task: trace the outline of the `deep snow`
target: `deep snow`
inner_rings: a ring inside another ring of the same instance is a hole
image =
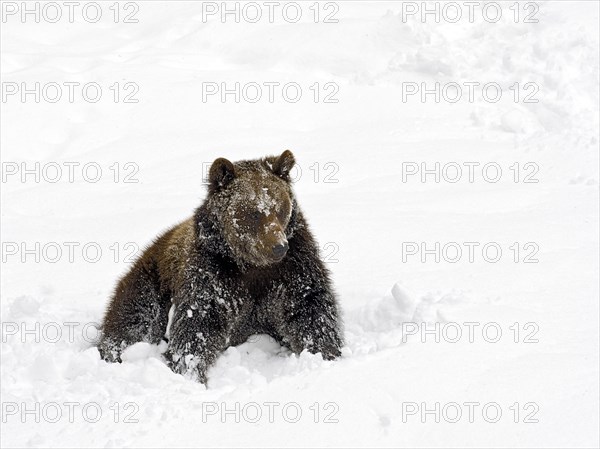
[[[138,23],[121,23],[132,7],[121,3],[119,23],[114,23],[110,3],[102,3],[103,20],[48,23],[3,16],[1,36],[3,94],[20,83],[60,83],[64,97],[56,103],[8,94],[1,102],[2,195],[2,276],[1,443],[3,447],[416,446],[537,447],[541,446],[599,446],[598,270],[599,18],[597,2],[538,2],[537,23],[523,23],[525,3],[519,4],[519,23],[512,21],[511,2],[503,3],[503,19],[491,24],[475,13],[473,23],[402,18],[402,2],[338,2],[337,23],[314,23],[310,3],[302,3],[303,19],[291,24],[276,15],[273,23],[221,22],[216,15],[203,22],[201,2],[136,2]],[[104,364],[90,341],[93,331],[87,324],[99,322],[115,281],[130,266],[125,260],[164,229],[188,217],[203,198],[202,171],[215,158],[243,159],[278,153],[288,148],[294,151],[302,170],[294,190],[328,261],[344,314],[346,344],[342,359],[330,363],[313,354],[292,355],[263,335],[225,352],[210,372],[208,388],[171,373],[160,358],[161,348],[141,343],[129,348],[121,365]],[[255,103],[212,95],[203,103],[203,83],[260,83],[264,97]],[[463,98],[455,103],[404,95],[417,83],[463,86]],[[270,104],[264,82],[299,83],[304,94],[297,103],[286,102],[278,89]],[[64,82],[99,83],[104,96],[95,104],[85,100],[78,89],[71,104]],[[406,174],[424,162],[429,169],[447,164],[446,179],[453,178],[457,165],[463,170],[458,183]],[[500,84],[503,98],[495,103],[484,100],[479,86],[470,102],[465,85],[471,82]],[[406,254],[421,245],[446,247],[445,259]],[[81,169],[85,163],[97,163],[103,171],[98,183],[86,182]],[[40,182],[11,170],[40,163]],[[491,165],[503,169],[498,183],[485,181],[482,166]],[[499,246],[503,253],[496,263],[485,261],[482,247],[492,241],[488,261]],[[39,262],[20,248],[33,249],[47,247]],[[320,21],[335,8],[320,3]],[[65,163],[78,162],[71,183]],[[62,178],[53,182],[55,164],[62,166]],[[470,183],[466,164],[477,163]],[[450,263],[458,246],[463,257]],[[96,246],[103,254],[92,264]],[[122,102],[131,93],[138,103]],[[338,103],[323,102],[331,93]],[[419,334],[421,324],[433,333]],[[462,337],[452,344],[457,328]]]

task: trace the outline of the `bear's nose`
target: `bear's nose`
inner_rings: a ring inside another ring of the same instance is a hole
[[[288,243],[286,242],[282,244],[277,244],[273,246],[272,250],[275,257],[279,259],[283,257],[286,253],[288,249]]]

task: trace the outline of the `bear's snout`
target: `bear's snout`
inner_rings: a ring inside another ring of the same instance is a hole
[[[276,259],[282,259],[285,255],[286,254],[289,247],[287,242],[285,242],[274,245],[272,249],[274,255]]]

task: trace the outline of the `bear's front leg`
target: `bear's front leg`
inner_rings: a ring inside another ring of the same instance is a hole
[[[292,291],[288,289],[284,293],[285,297],[282,302],[284,306],[277,328],[284,341],[294,353],[299,353],[306,349],[312,353],[321,353],[325,360],[331,360],[341,355],[341,349],[343,345],[342,326],[335,297],[328,286],[318,287],[313,285],[304,287],[299,291]]]
[[[180,374],[206,384],[207,380],[206,374],[208,369],[215,361],[219,354],[227,348],[229,329],[226,316],[218,305],[204,300],[188,300],[176,304],[169,332],[169,341],[168,350],[166,354],[167,362],[173,371]]]

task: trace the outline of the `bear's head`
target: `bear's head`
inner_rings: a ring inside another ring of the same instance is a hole
[[[232,163],[227,159],[219,158],[214,161],[209,172],[209,190],[208,199],[214,218],[217,222],[223,237],[236,259],[253,266],[267,266],[281,261],[286,255],[288,248],[289,227],[295,205],[290,178],[290,172],[296,161],[291,151],[286,150],[280,156]]]

